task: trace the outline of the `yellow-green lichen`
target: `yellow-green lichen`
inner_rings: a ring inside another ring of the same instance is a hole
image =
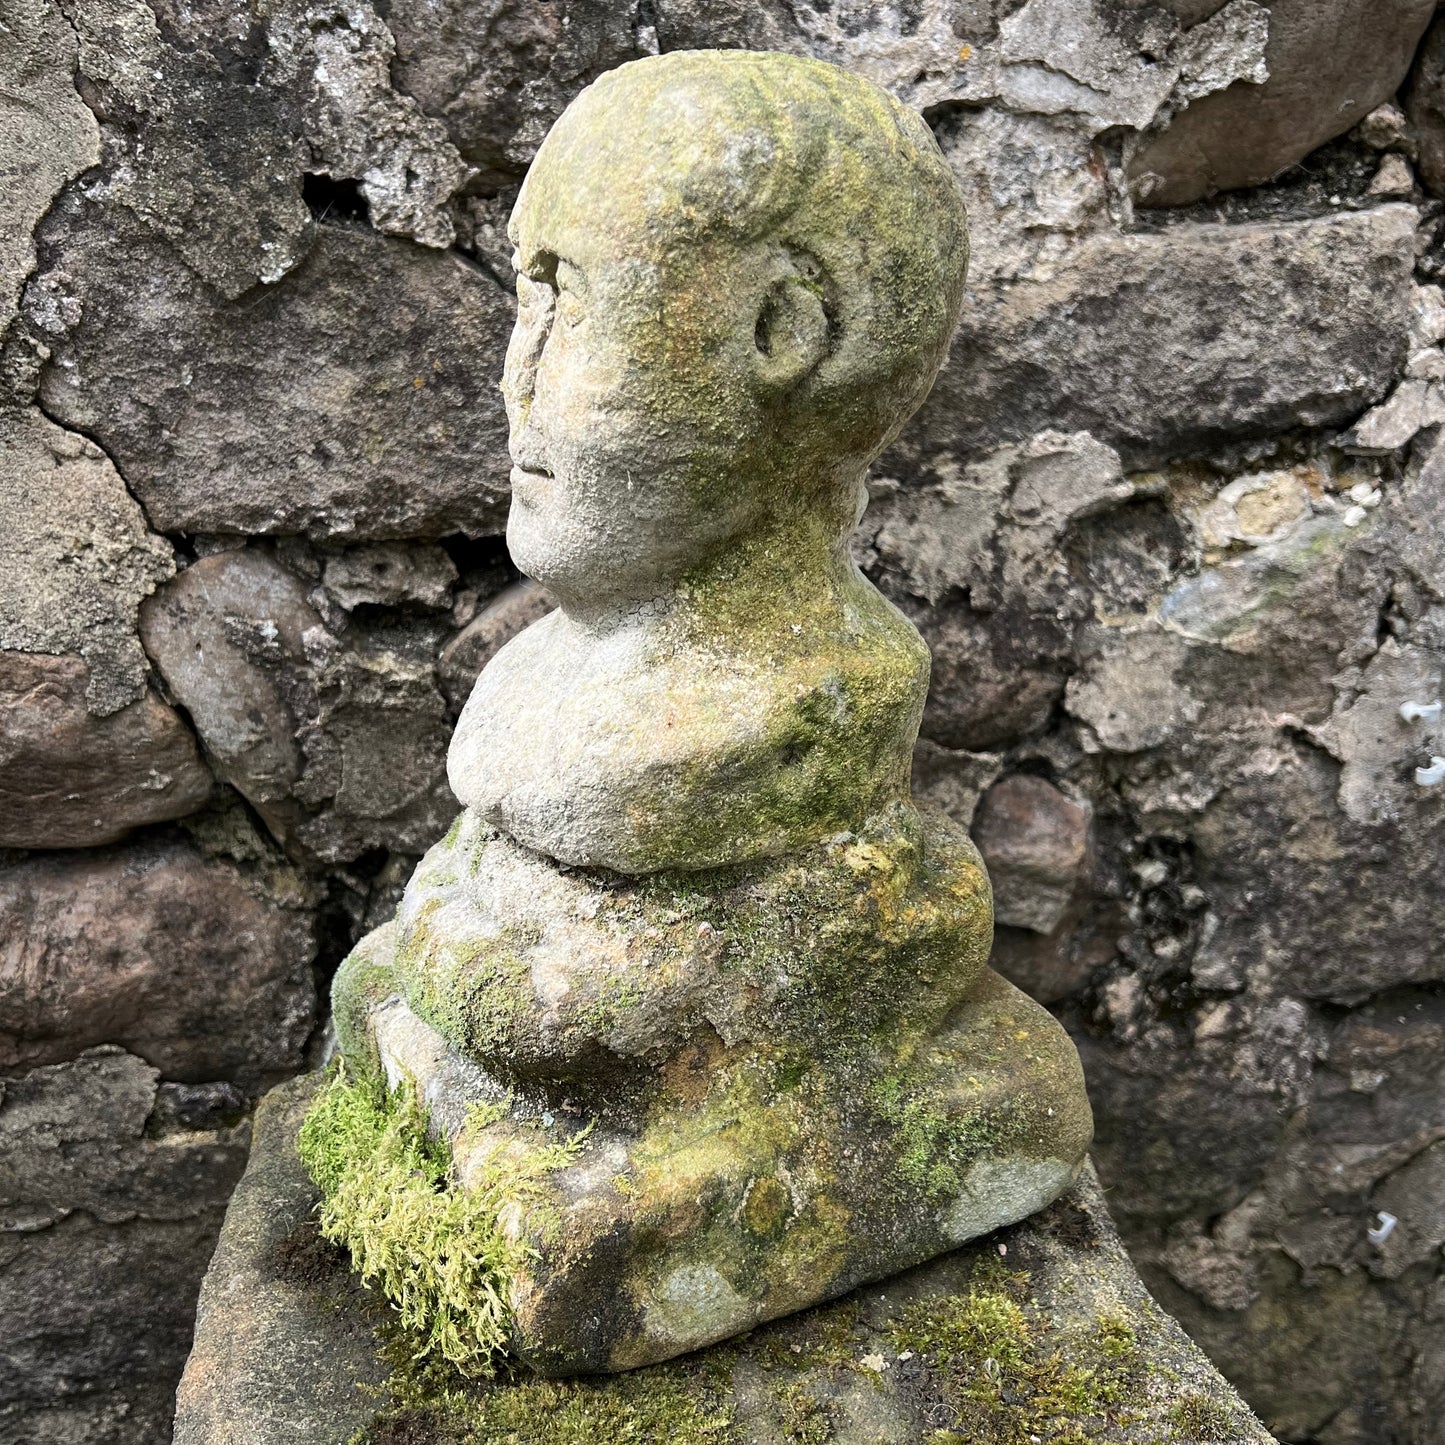
[[[902,1046],[869,1084],[866,1097],[874,1120],[873,1133],[891,1139],[897,1178],[933,1199],[956,1198],[967,1188],[969,1172],[986,1159],[1077,1160],[1084,1154],[1093,1128],[1077,1055],[1072,1043],[1048,1014],[994,974],[985,974],[966,1007],[954,1014],[948,1033],[925,1038],[923,1048],[911,1049],[908,1035],[900,1035]]]
[[[690,1263],[717,1269],[742,1293],[800,1307],[816,1299],[819,1283],[834,1278],[847,1264],[856,1245],[832,1153],[823,1143],[837,1133],[837,1123],[825,1124],[817,1072],[790,1070],[791,1059],[749,1057],[739,1061],[713,1060],[709,1092],[690,1107],[658,1107],[633,1150],[634,1237],[650,1268],[673,1270]],[[687,1237],[653,1260],[645,1245],[651,1238],[668,1239],[680,1218],[691,1220]]]
[[[675,871],[629,880],[553,874],[496,832],[474,824],[426,855],[409,888],[398,931],[397,978],[411,1008],[462,1052],[497,1069],[556,1076],[590,1071],[618,1037],[637,1049],[639,1036],[627,1023],[640,1015],[654,1021],[646,1052],[662,1055],[683,1045],[704,1023],[731,1014],[726,1030],[735,1036],[790,1038],[855,1054],[907,1004],[910,1024],[923,1031],[947,1013],[983,970],[991,932],[991,902],[982,866],[966,835],[939,819],[924,823],[912,808],[897,804],[868,819],[867,825],[787,860],[699,872]],[[537,993],[534,964],[554,983],[544,998]]]
[[[441,911],[428,899],[410,922],[397,955],[398,974],[404,981],[409,1007],[471,1058],[490,1059],[506,1052],[525,1023],[525,1012],[531,996],[530,973],[524,951],[537,942],[537,930],[527,927],[505,930],[493,938],[482,934],[468,941],[436,934],[428,925],[430,915]]]
[[[604,76],[569,107],[548,136],[528,176],[508,230],[526,266],[542,244],[586,263],[621,236],[659,272],[661,300],[652,324],[628,335],[641,364],[672,370],[692,414],[726,434],[728,415],[711,418],[695,361],[728,313],[739,262],[759,263],[754,241],[781,240],[817,262],[801,272],[834,294],[851,347],[786,415],[796,425],[813,418],[836,450],[869,457],[922,399],[944,354],[962,296],[967,255],[966,222],[955,181],[927,131],[910,112],[866,81],[822,63],[772,53],[710,52],[667,55],[620,68]],[[677,126],[679,91],[687,96],[688,125]],[[783,451],[789,439],[783,428],[774,450]]]
[[[986,1113],[970,1113],[955,1117],[941,1112],[933,1092],[920,1091],[916,1077],[905,1074],[890,1074],[874,1082],[869,1097],[879,1117],[895,1132],[898,1174],[933,1199],[957,1195],[970,1165],[998,1139],[999,1130]]]
[[[669,731],[694,741],[692,752],[656,773],[648,790],[637,794],[631,816],[640,871],[755,855],[776,856],[801,850],[823,838],[864,824],[866,818],[908,794],[911,759],[926,696],[930,662],[926,646],[911,624],[874,587],[836,557],[837,542],[826,519],[806,511],[758,535],[745,537],[682,579],[678,595],[686,601],[661,627],[654,648],[660,658],[726,659],[725,666],[748,680],[741,691],[716,692],[679,682],[669,693]]]
[[[508,1287],[522,1262],[525,1248],[502,1224],[505,1213],[539,1202],[547,1175],[573,1158],[577,1142],[500,1155],[462,1189],[451,1179],[448,1147],[428,1136],[425,1114],[409,1088],[388,1091],[376,1076],[351,1076],[343,1064],[320,1090],[303,1123],[297,1143],[301,1159],[321,1191],[320,1226],[324,1237],[347,1248],[364,1285],[377,1287],[398,1313],[399,1323],[419,1356],[437,1354],[465,1374],[487,1373],[507,1341],[510,1324]],[[479,1127],[487,1121],[474,1118],[468,1127]]]

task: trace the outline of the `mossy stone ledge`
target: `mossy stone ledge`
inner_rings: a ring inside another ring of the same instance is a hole
[[[361,1288],[344,1252],[318,1233],[319,1198],[296,1149],[298,1133],[324,1079],[311,1075],[273,1090],[258,1111],[251,1162],[230,1206],[219,1246],[201,1294],[194,1349],[179,1391],[175,1445],[679,1445],[1165,1445],[1268,1445],[1272,1439],[1202,1354],[1146,1292],[1119,1243],[1091,1168],[1062,1197],[1032,1217],[829,1305],[798,1313],[713,1348],[634,1372],[558,1381],[540,1379],[503,1362],[492,1378],[468,1379],[434,1351],[420,1358],[378,1291]]]

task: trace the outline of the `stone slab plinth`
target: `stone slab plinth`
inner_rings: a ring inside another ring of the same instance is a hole
[[[410,1362],[383,1303],[353,1282],[345,1257],[318,1237],[312,1219],[317,1196],[296,1155],[295,1135],[316,1084],[313,1076],[274,1090],[258,1112],[251,1164],[235,1195],[200,1300],[195,1343],[179,1392],[175,1445],[578,1445],[613,1441],[655,1445],[1062,1445],[1067,1442],[1269,1445],[1271,1438],[1201,1352],[1147,1294],[1119,1242],[1091,1168],[1068,1194],[1034,1217],[831,1305],[781,1319],[742,1338],[660,1366],[606,1377],[549,1382],[526,1376],[467,1382],[438,1365]]]

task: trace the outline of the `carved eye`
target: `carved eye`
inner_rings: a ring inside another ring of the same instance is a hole
[[[555,281],[557,289],[557,317],[563,326],[570,328],[579,324],[585,319],[586,309],[584,304],[586,293],[585,278],[576,267],[565,261],[560,261],[556,266]]]
[[[556,299],[556,284],[557,258],[550,253],[540,252],[527,263],[522,265],[521,256],[514,256],[514,267],[517,273],[516,292],[519,304],[523,307],[548,306]]]
[[[585,318],[585,312],[578,297],[572,292],[564,289],[559,291],[557,299],[557,319],[564,327],[570,329],[578,325]]]
[[[523,273],[532,281],[555,289],[558,264],[558,256],[547,251],[538,251],[527,265],[521,268]]]

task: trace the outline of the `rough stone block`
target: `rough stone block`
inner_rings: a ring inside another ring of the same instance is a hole
[[[0,1107],[0,1127],[6,1144],[0,1170],[0,1220],[7,1231],[41,1231],[79,1211],[109,1225],[135,1218],[172,1219],[223,1206],[244,1157],[246,1096],[236,1088],[161,1084],[158,1070],[123,1049],[107,1046],[85,1051],[76,1059],[8,1077]],[[205,1115],[200,1130],[183,1120],[188,1105]]]
[[[49,849],[93,846],[116,841],[137,826],[183,817],[205,806],[215,783],[181,717],[152,693],[103,718],[90,713],[85,702],[89,669],[80,657],[0,651],[0,847]]]
[[[313,605],[318,599],[300,577],[256,549],[238,549],[209,556],[191,565],[146,604],[140,621],[145,642],[169,688],[184,705],[221,777],[242,792],[280,841],[304,860],[344,861],[378,846],[420,852],[446,825],[457,807],[445,781],[446,705],[436,685],[435,659],[445,627],[442,621],[405,617],[375,624],[340,619],[333,632]],[[427,595],[436,601],[447,570],[434,563]],[[355,602],[362,598],[355,581],[342,588]]]
[[[24,858],[0,871],[0,1069],[64,1061],[90,1045],[120,1043],[174,1079],[196,1083],[224,1078],[250,1087],[298,1068],[314,1016],[313,943],[306,891],[297,875],[278,865],[247,870],[178,839],[156,839],[110,849]]]
[[[322,629],[321,617],[309,604],[304,582],[260,553],[243,550],[223,553],[197,561],[148,602],[141,615],[141,633],[149,653],[174,696],[185,706],[223,780],[235,786],[276,827],[293,808],[289,796],[301,773],[302,757],[291,696],[290,674],[306,669],[306,634]]]
[[[6,1440],[45,1445],[77,1440],[115,1445],[153,1445],[168,1435],[174,1382],[190,1339],[195,1293],[228,1196],[246,1161],[248,1131],[245,1096],[233,1086],[161,1084],[156,1069],[119,1049],[102,1047],[69,1062],[9,1075],[0,1087],[0,1288],[7,1305],[0,1317],[0,1349],[9,1367],[0,1374],[0,1427]]]
[[[1445,25],[1437,22],[1431,26],[1418,53],[1405,98],[1406,106],[1418,149],[1418,168],[1421,179],[1428,190],[1436,196],[1445,192]]]
[[[1180,206],[1215,191],[1257,185],[1267,181],[1355,123],[1393,95],[1405,77],[1417,45],[1435,9],[1432,0],[1373,0],[1365,6],[1354,0],[1273,0],[1269,7],[1269,36],[1265,56],[1269,77],[1260,84],[1241,81],[1195,100],[1161,132],[1143,141],[1129,165],[1129,182],[1142,203],[1153,206]]]
[[[1266,1402],[1272,1426],[1282,1438],[1433,1440],[1439,1397],[1435,1266],[1424,1258],[1441,1229],[1435,1202],[1419,1192],[1437,1168],[1445,1121],[1441,1088],[1445,1010],[1432,989],[1393,989],[1327,1025],[1294,1000],[1245,995],[1218,1000],[1194,1033],[1169,1044],[1158,1033],[1145,1048],[1096,1039],[1082,1047],[1100,1113],[1099,1161],[1117,1180],[1109,1199],[1150,1287],[1246,1394]],[[1396,1227],[1372,1239],[1382,1209],[1396,1215]]]
[[[459,576],[455,565],[442,547],[426,544],[372,543],[346,550],[325,562],[323,585],[334,600],[348,612],[361,605],[378,606],[412,605],[432,609],[446,609],[451,606],[453,585]]]
[[[1080,882],[1088,857],[1090,809],[1063,794],[1045,779],[1016,774],[994,785],[984,797],[972,833],[984,858],[993,888],[996,922],[1048,934],[1059,924]]]
[[[108,1226],[78,1212],[39,1234],[0,1234],[0,1285],[7,1303],[0,1339],[8,1365],[0,1389],[0,1435],[11,1445],[151,1445],[169,1439],[175,1406],[175,1382],[191,1343],[195,1297],[213,1247],[221,1215],[219,1207],[190,1218],[166,1220],[138,1219]],[[238,1150],[229,1177],[236,1177],[244,1161],[244,1149]]]
[[[1057,1005],[1087,987],[1092,977],[1115,960],[1122,923],[1116,909],[1106,905],[1089,908],[1083,899],[1064,914],[1056,927],[1047,934],[1005,926],[996,929],[989,965],[1035,1000],[1046,1005]]]
[[[62,186],[100,158],[97,121],[73,88],[75,40],[54,0],[18,0],[7,9],[5,45],[0,50],[0,191],[7,199],[0,217],[0,334],[12,320],[22,284],[35,262],[32,230]],[[44,129],[37,128],[34,117],[44,115]]]
[[[123,113],[125,125],[107,125],[105,202],[142,222],[223,298],[234,301],[259,284],[273,284],[299,263],[316,241],[316,225],[307,203],[305,178],[355,182],[351,192],[375,229],[445,249],[455,237],[448,201],[470,174],[440,125],[392,87],[389,69],[395,46],[386,25],[371,7],[285,0],[253,15],[224,4],[148,5],[141,0],[80,0],[66,9],[78,42],[77,81],[94,113],[108,122]]]
[[[122,470],[154,526],[166,531],[217,533],[307,533],[358,540],[499,531],[507,486],[504,416],[494,387],[513,313],[511,299],[490,276],[455,252],[439,253],[362,228],[323,224],[306,259],[272,285],[229,303],[193,274],[162,241],[121,208],[103,207],[72,191],[43,228],[51,267],[29,283],[31,322],[52,350],[40,387],[48,413],[98,438]]]
[[[108,458],[92,441],[57,426],[34,409],[0,409],[0,495],[6,500],[6,525],[0,533],[0,648],[57,655],[78,654],[87,664],[86,706],[99,717],[113,713],[144,695],[148,663],[135,630],[138,603],[175,570],[171,545],[148,529],[147,520]]]
[[[394,0],[387,8],[388,22],[396,38],[395,79],[401,90],[417,99],[428,114],[442,119],[463,156],[479,169],[483,184],[495,186],[523,175],[548,129],[577,92],[602,72],[648,52],[638,32],[644,22],[625,8],[592,0],[568,0],[544,6],[508,7],[500,16],[491,0]]]
[[[504,590],[485,607],[444,648],[438,660],[438,674],[452,707],[459,709],[466,701],[482,669],[503,646],[525,628],[543,617],[556,606],[556,599],[541,584],[525,579]]]
[[[1086,238],[1059,261],[966,306],[952,350],[934,391],[884,464],[906,475],[926,470],[934,456],[974,457],[1002,441],[1017,441],[1051,427],[1067,432],[1084,427],[1137,467],[1220,443],[1301,426],[1343,425],[1386,392],[1406,353],[1415,211],[1393,205],[1313,220],[1235,225],[1177,225],[1156,233],[1103,233]]]

